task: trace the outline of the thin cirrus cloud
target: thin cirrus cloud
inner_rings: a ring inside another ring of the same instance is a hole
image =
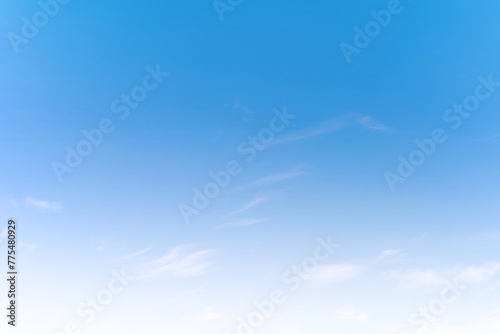
[[[26,249],[33,250],[37,248],[39,246],[35,243],[23,242],[18,242],[20,243],[16,246],[20,249]],[[5,238],[6,240],[8,233],[8,232],[7,228],[4,228],[0,233],[0,243],[2,243]]]
[[[421,288],[419,287],[432,286],[442,284],[443,281],[440,274],[438,274],[435,270],[427,269],[411,269],[404,271],[393,271],[386,276],[387,278],[396,280],[398,282],[396,286],[397,288],[402,289]]]
[[[214,227],[214,229],[234,228],[239,227],[243,227],[252,225],[260,223],[264,221],[263,219],[245,219],[247,220],[242,220],[226,224],[219,225]]]
[[[289,190],[289,187],[284,189],[276,189],[263,192],[259,191],[255,197],[251,200],[242,206],[226,215],[225,217],[229,217],[243,213],[251,209],[260,204],[275,198],[283,194]]]
[[[153,247],[148,247],[139,251],[122,257],[122,260],[128,260],[137,257],[141,255],[143,255],[149,252],[152,248]]]
[[[393,130],[391,127],[385,125],[381,122],[369,116],[357,114],[354,114],[353,116],[360,126],[364,127],[364,128],[382,132],[387,132]]]
[[[369,319],[371,315],[369,313],[363,312],[355,308],[353,304],[352,303],[348,303],[335,311],[335,316],[337,319],[347,321],[365,322]]]
[[[350,112],[333,119],[324,122],[316,126],[286,137],[271,142],[268,146],[270,146],[287,142],[296,141],[307,139],[315,136],[334,131],[339,130],[347,126],[352,124],[360,126],[363,128],[374,131],[387,133],[393,131],[394,129],[371,117],[357,112]]]
[[[208,307],[204,309],[198,314],[193,316],[188,316],[184,318],[183,319],[183,320],[188,321],[196,321],[194,322],[203,321],[208,321],[217,320],[223,318],[222,314],[221,314],[210,307]]]
[[[52,202],[40,200],[37,200],[31,197],[25,197],[24,200],[25,205],[31,207],[38,209],[41,209],[51,211],[58,212],[62,210],[62,205],[56,202]]]
[[[161,278],[166,279],[199,276],[206,273],[208,268],[214,264],[213,256],[218,252],[215,250],[203,250],[191,252],[189,245],[182,245],[174,248],[163,256],[140,266],[136,271],[134,278],[136,280],[140,280],[152,278]],[[133,257],[137,257],[139,253],[145,254],[144,250],[134,254]],[[125,257],[129,259],[131,255]]]
[[[405,256],[406,255],[402,250],[398,249],[389,249],[381,252],[377,258],[375,260],[376,263],[387,262],[394,262],[402,260]]]
[[[227,216],[231,216],[235,215],[240,214],[248,210],[249,210],[259,204],[268,200],[269,198],[268,196],[261,193],[259,193],[256,197],[246,204],[232,212],[227,215]]]
[[[486,264],[482,266],[470,266],[465,268],[461,270],[458,276],[459,281],[465,284],[484,284],[488,282],[497,275],[500,269],[500,262],[492,262]]]
[[[242,185],[231,190],[229,193],[233,193],[252,188],[259,188],[273,184],[282,181],[295,178],[300,176],[304,176],[309,175],[309,172],[304,169],[304,165],[297,166],[298,167],[278,173],[266,176],[251,182]]]
[[[492,262],[479,266],[475,265],[462,268],[456,268],[440,272],[430,269],[412,269],[404,271],[394,271],[385,276],[386,278],[393,279],[397,281],[396,287],[402,289],[407,289],[436,286],[442,285],[446,280],[455,279],[461,284],[469,285],[483,285],[489,282],[497,275],[500,270],[500,262]]]

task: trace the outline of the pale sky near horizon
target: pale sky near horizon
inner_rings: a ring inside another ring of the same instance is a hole
[[[184,2],[134,1],[128,2],[68,1],[30,38],[23,37],[24,25],[43,9],[37,1],[7,1],[0,3],[1,92],[0,133],[1,142],[0,205],[2,216],[0,247],[5,252],[7,218],[15,217],[19,226],[19,327],[7,333],[60,334],[74,321],[84,334],[119,333],[236,334],[240,319],[255,311],[254,302],[269,299],[273,290],[282,290],[285,299],[254,333],[259,334],[355,333],[392,334],[415,333],[425,322],[429,334],[499,333],[500,329],[499,189],[500,107],[500,4],[494,2],[402,0],[387,23],[361,48],[355,27],[365,28],[379,12],[396,5],[392,0],[317,2],[222,1],[231,8],[219,16],[211,0]],[[296,290],[291,289],[289,269],[314,259],[319,239],[330,237],[340,247],[320,261]],[[125,287],[89,321],[88,299],[119,285],[116,276],[123,268],[129,277]],[[458,279],[464,287],[452,302],[441,304],[453,294],[447,284]],[[443,312],[429,320],[421,312],[443,304]],[[347,60],[341,42],[358,49]],[[12,42],[12,32],[26,42]]]

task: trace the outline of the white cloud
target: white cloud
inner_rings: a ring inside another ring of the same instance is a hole
[[[325,122],[316,126],[286,137],[279,139],[277,139],[269,144],[268,146],[279,144],[292,141],[296,141],[306,139],[325,133],[333,131],[339,129],[343,127],[345,123],[344,117],[340,117]]]
[[[359,322],[366,322],[369,318],[371,315],[367,313],[358,310],[351,304],[353,303],[348,303],[335,311],[335,317],[338,319],[343,320],[347,320]]]
[[[136,275],[137,280],[155,277],[164,278],[179,278],[203,275],[210,266],[214,263],[212,259],[216,252],[215,250],[203,250],[190,253],[188,251],[190,247],[185,245],[176,247],[171,251],[167,253],[163,256],[146,264],[141,267]]]
[[[500,269],[500,261],[495,263],[489,263],[485,265],[481,266],[471,266],[466,268],[462,270],[458,276],[458,280],[463,284],[468,284],[466,285],[475,284],[484,284],[491,280],[497,274]]]
[[[359,125],[360,125],[365,128],[373,130],[385,132],[386,131],[392,130],[391,128],[385,125],[369,116],[366,116],[358,114],[354,114],[353,116],[354,116]]]
[[[38,247],[36,243],[20,242],[16,246],[20,249],[24,248],[32,250],[36,249]],[[5,228],[1,230],[0,235],[0,243],[5,239],[6,239],[8,234],[8,230],[9,229]]]
[[[362,267],[358,265],[336,264],[330,264],[328,265],[323,265],[318,267],[314,273],[313,272],[310,279],[315,282],[324,283],[335,283],[351,279],[357,277],[363,271]]]
[[[236,210],[227,215],[230,216],[242,213],[263,202],[268,200],[268,197],[259,193],[255,198],[243,206]]]
[[[26,206],[30,206],[35,208],[40,209],[48,210],[58,212],[62,210],[62,205],[56,202],[51,202],[39,200],[35,200],[35,199],[31,197],[27,197],[23,199]]]
[[[230,193],[236,192],[250,188],[255,188],[253,187],[260,188],[272,184],[285,180],[290,179],[309,174],[308,172],[303,169],[302,165],[291,170],[267,176],[240,186],[230,191]]]
[[[236,222],[220,225],[214,227],[215,229],[219,229],[237,227],[242,227],[257,224],[263,222],[261,221],[265,221],[262,219],[249,219],[245,220],[237,221]]]
[[[401,260],[406,254],[399,249],[389,249],[381,252],[377,258],[376,258],[375,262],[394,262],[398,260]]]
[[[412,242],[419,242],[423,241],[426,237],[428,233],[429,232],[426,232],[421,235],[415,238],[413,238],[408,241]]]
[[[500,261],[479,266],[470,266],[463,268],[458,268],[439,271],[428,269],[412,269],[404,271],[394,271],[387,275],[386,278],[394,279],[398,281],[397,288],[408,289],[429,286],[438,286],[442,284],[451,277],[454,277],[460,284],[468,287],[472,285],[486,284],[488,282],[496,276],[500,270]]]
[[[399,271],[394,271],[386,276],[389,278],[394,279],[398,281],[397,287],[403,289],[407,289],[416,288],[424,286],[433,286],[437,285],[442,284],[443,280],[441,279],[439,274],[435,271],[430,269],[411,269],[403,272]]]
[[[338,130],[350,124],[355,124],[364,128],[380,132],[388,132],[393,130],[392,128],[387,126],[373,118],[372,117],[355,112],[350,112],[336,118],[329,120],[318,125],[287,137],[275,140],[267,146],[270,146],[286,142],[295,141],[306,139],[322,134]]]

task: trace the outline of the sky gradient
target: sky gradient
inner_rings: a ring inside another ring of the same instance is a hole
[[[118,333],[233,334],[256,308],[255,303],[270,299],[274,290],[282,291],[284,300],[258,328],[240,329],[240,333],[320,334],[333,333],[404,334],[424,329],[429,334],[499,333],[500,327],[499,193],[500,103],[500,3],[444,0],[438,4],[416,0],[395,1],[279,2],[252,1],[130,2],[66,2],[7,1],[0,3],[0,53],[2,104],[0,115],[1,156],[0,205],[5,228],[8,217],[15,217],[19,225],[19,327],[7,332],[53,334],[77,332],[84,334]],[[329,237],[339,248],[318,260],[316,248]],[[92,299],[109,295],[103,289],[118,291],[103,308],[87,306]],[[43,19],[43,6],[50,12],[35,32],[25,25]],[[356,49],[347,59],[342,42]],[[365,30],[379,16],[378,31]],[[300,286],[295,290],[290,278],[299,276]],[[302,275],[287,272],[295,265],[302,269]],[[5,251],[5,235],[2,231],[0,242]]]

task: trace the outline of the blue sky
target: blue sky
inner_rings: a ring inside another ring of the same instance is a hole
[[[312,256],[318,239],[331,236],[341,247],[318,267],[297,291],[286,290],[286,299],[255,333],[361,333],[397,333],[417,331],[419,325],[409,324],[409,316],[440,296],[446,280],[462,279],[467,288],[425,329],[430,334],[499,333],[498,220],[500,90],[498,3],[490,2],[443,1],[438,5],[422,1],[400,1],[400,11],[348,63],[339,45],[345,43],[355,46],[355,29],[375,20],[370,11],[388,10],[392,1],[286,2],[235,1],[221,21],[211,1],[173,2],[67,2],[30,38],[23,37],[24,16],[30,21],[43,9],[35,0],[19,3],[11,0],[0,3],[2,107],[0,117],[2,165],[0,203],[4,218],[15,217],[19,222],[22,315],[19,320],[21,333],[60,333],[71,320],[80,325],[83,333],[135,332],[140,331],[186,333],[237,333],[238,319],[247,317],[255,300],[267,298],[273,289],[288,288],[281,278],[290,266]],[[122,267],[132,277],[127,287],[88,324],[75,310],[87,298],[99,293]],[[401,156],[406,160],[418,148],[414,140],[428,140],[436,128],[446,136],[404,182],[391,187],[386,178],[387,172],[397,175]],[[86,139],[82,132],[97,129],[104,119],[113,127],[75,168],[58,178],[53,162],[66,165],[67,146],[74,150]],[[232,160],[242,169],[203,209],[193,208],[193,189],[201,190],[212,181],[209,173],[224,171]],[[456,130],[444,117],[448,109],[476,96],[478,90],[487,96]],[[273,137],[250,163],[238,147],[269,128]],[[123,120],[111,104],[134,92],[148,94]],[[286,111],[292,116],[278,133],[271,128],[273,119]],[[182,204],[198,211],[187,224],[179,208]],[[12,34],[25,38],[28,43],[12,44]],[[152,72],[169,73],[156,79]]]

